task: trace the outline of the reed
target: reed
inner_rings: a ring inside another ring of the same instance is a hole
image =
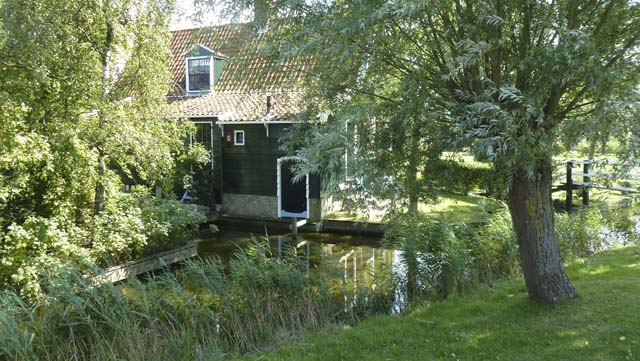
[[[305,265],[292,253],[281,259],[272,256],[267,242],[254,241],[245,251],[239,250],[226,268],[219,259],[204,259],[186,262],[177,270],[151,275],[145,280],[133,279],[119,285],[104,284],[96,286],[72,268],[47,282],[47,295],[31,304],[9,291],[0,292],[0,360],[206,360],[231,353],[240,353],[286,343],[306,332],[356,319],[356,307],[345,307],[344,301],[330,293],[322,276],[307,274]]]

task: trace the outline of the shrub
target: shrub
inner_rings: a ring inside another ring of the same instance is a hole
[[[556,239],[564,257],[568,258],[582,256],[605,250],[614,246],[637,242],[640,235],[639,220],[631,207],[611,206],[602,205],[602,206],[583,208],[571,214],[557,214],[555,220]]]
[[[398,269],[393,270],[394,282],[397,288],[403,292],[403,297],[410,301],[422,298],[442,298],[453,292],[460,292],[479,283],[490,283],[503,278],[520,273],[518,243],[506,205],[500,202],[487,204],[492,208],[486,211],[491,216],[486,224],[477,226],[461,225],[450,225],[438,218],[419,218],[403,216],[390,224],[385,241],[387,245],[400,251],[400,264]],[[572,215],[556,214],[556,239],[565,261],[580,256],[607,249],[617,244],[625,244],[637,241],[640,235],[640,219],[627,208],[584,208]]]
[[[199,225],[206,221],[206,217],[199,213],[189,206],[181,204],[177,201],[173,200],[162,200],[150,197],[137,197],[138,206],[141,211],[141,220],[144,225],[144,232],[148,239],[147,253],[151,253],[172,248],[188,240],[198,229]]]
[[[496,173],[492,168],[469,165],[460,162],[443,160],[430,165],[429,173],[432,180],[438,184],[440,188],[448,192],[466,195],[475,190],[481,190],[485,195],[500,199],[504,199],[504,182],[500,177],[496,177]]]
[[[65,214],[48,218],[38,217],[30,217],[22,224],[13,224],[0,239],[0,283],[3,287],[10,288],[31,300],[41,296],[43,292],[42,279],[58,273],[61,268],[70,267],[84,271],[91,267],[98,266],[103,267],[132,260],[155,252],[172,248],[185,242],[205,219],[203,215],[199,214],[189,207],[170,200],[159,200],[138,192],[130,194],[123,193],[112,196],[105,210],[98,215],[84,220],[78,221]]]
[[[518,273],[520,269],[517,238],[513,229],[511,218],[507,208],[505,204],[501,202],[501,206],[496,209],[492,210],[491,215],[487,223],[478,227],[471,239],[470,246],[475,274],[480,282],[491,282],[509,275]]]
[[[38,282],[41,278],[56,274],[60,268],[71,265],[75,265],[82,268],[91,262],[90,252],[85,246],[88,236],[86,231],[78,227],[65,216],[59,216],[50,218],[30,217],[21,225],[13,224],[1,240],[0,249],[0,280],[3,287],[16,290],[29,299],[34,299],[43,292],[42,285]]]

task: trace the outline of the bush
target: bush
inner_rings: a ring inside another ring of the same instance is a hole
[[[557,214],[555,220],[556,239],[565,259],[588,255],[605,250],[617,245],[624,245],[632,243],[637,243],[640,236],[640,220],[632,211],[632,207],[610,206],[603,206],[583,208],[571,214]]]
[[[111,196],[105,211],[96,216],[77,222],[71,217],[64,215],[49,218],[37,217],[30,217],[22,224],[13,224],[0,240],[0,283],[3,287],[12,289],[29,299],[34,299],[42,295],[44,291],[41,282],[43,278],[57,274],[63,267],[70,267],[85,271],[90,267],[104,267],[132,260],[156,252],[173,248],[182,244],[197,230],[199,224],[205,221],[205,217],[189,207],[170,200],[159,200],[143,194],[136,192],[131,194],[122,193]]]
[[[512,224],[511,218],[508,210],[505,204],[501,202],[501,207],[493,211],[488,223],[477,228],[470,244],[476,278],[481,282],[491,282],[509,275],[520,273],[519,255],[517,239]]]
[[[72,264],[83,269],[91,262],[90,250],[85,247],[89,233],[64,216],[59,216],[51,218],[30,217],[21,225],[14,224],[10,226],[8,231],[0,240],[0,280],[2,287],[13,289],[31,300],[42,294],[43,290],[39,280],[44,277],[55,275],[62,268]]]
[[[504,182],[496,173],[492,168],[474,166],[454,161],[444,161],[435,162],[430,166],[429,173],[432,181],[436,183],[440,189],[445,191],[463,195],[467,195],[472,191],[477,190],[481,191],[486,195],[498,199],[504,199]]]
[[[148,239],[147,253],[151,253],[172,248],[189,239],[198,229],[199,225],[205,222],[207,217],[197,212],[191,207],[180,203],[174,200],[162,200],[150,197],[138,197],[137,199],[141,212],[141,219],[144,225],[145,233]]]
[[[391,223],[385,241],[387,245],[400,251],[400,266],[393,271],[395,286],[404,293],[403,297],[410,301],[423,298],[442,298],[453,292],[460,292],[479,283],[488,283],[521,273],[517,238],[513,229],[510,215],[504,203],[488,204],[494,208],[486,211],[491,217],[487,223],[479,226],[459,225],[450,225],[438,218],[417,218],[404,216]],[[593,208],[583,209],[573,214],[556,214],[555,219],[556,240],[565,261],[581,256],[607,249],[615,245],[637,242],[640,237],[640,219],[632,213],[630,208]]]

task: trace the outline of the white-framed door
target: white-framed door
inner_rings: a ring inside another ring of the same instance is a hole
[[[289,167],[294,162],[301,161],[296,157],[282,157],[277,159],[277,187],[278,209],[278,217],[302,218],[305,219],[309,217],[309,174],[305,175],[304,178],[295,183],[291,182],[294,176]]]

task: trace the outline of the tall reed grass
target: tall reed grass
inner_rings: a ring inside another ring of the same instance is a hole
[[[460,293],[481,284],[491,284],[500,279],[520,275],[518,244],[507,207],[502,204],[487,211],[491,216],[487,223],[480,225],[448,224],[444,219],[436,217],[402,217],[391,223],[384,242],[390,247],[399,250],[399,263],[393,271],[393,282],[401,297],[410,302],[425,299],[444,298],[455,292]],[[582,209],[572,214],[555,214],[556,238],[565,261],[620,245],[636,243],[640,240],[640,218],[637,207],[603,206]]]
[[[164,272],[144,280],[132,279],[120,285],[103,284],[95,285],[75,270],[69,270],[48,283],[46,296],[30,304],[11,291],[0,292],[0,360],[209,360],[229,353],[246,352],[262,347],[286,343],[304,332],[357,319],[358,307],[347,307],[342,296],[348,291],[331,292],[322,277],[308,275],[304,264],[292,253],[281,259],[272,256],[268,243],[255,241],[245,250],[239,252],[226,267],[217,259],[205,259],[186,262],[184,266],[172,272]],[[361,301],[374,297],[363,296]]]

